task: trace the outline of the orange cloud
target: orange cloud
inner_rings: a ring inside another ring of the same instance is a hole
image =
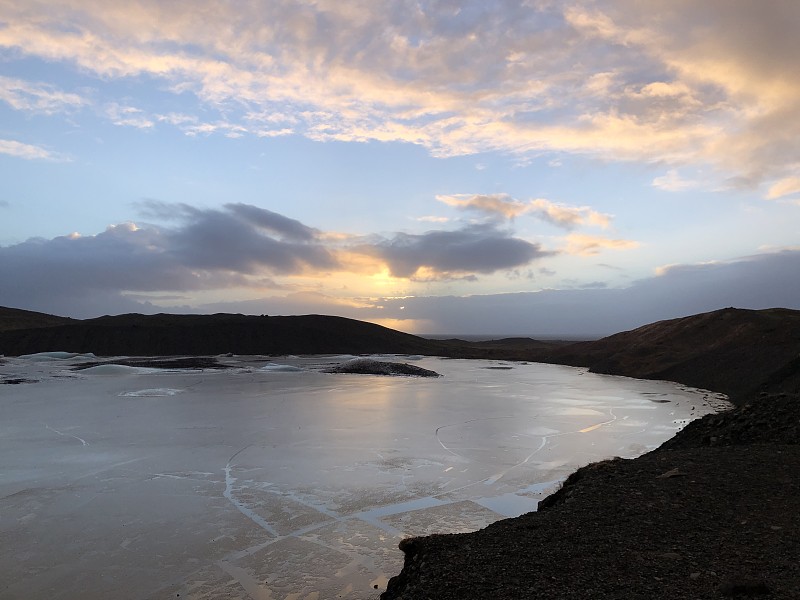
[[[576,233],[566,236],[567,243],[566,250],[567,254],[588,255],[595,255],[605,250],[629,250],[639,247],[640,243],[636,241],[620,239],[613,239]]]
[[[143,112],[116,121],[138,127],[172,123],[190,135],[206,134],[272,136],[294,133],[318,140],[407,142],[423,146],[438,157],[500,150],[526,156],[544,152],[569,152],[609,159],[681,164],[704,162],[749,185],[789,178],[800,158],[800,81],[795,75],[800,39],[787,24],[796,23],[800,10],[798,3],[694,2],[658,0],[644,4],[625,0],[605,2],[602,10],[548,3],[511,10],[491,7],[492,18],[473,19],[461,13],[458,29],[440,26],[454,17],[447,5],[431,5],[408,14],[386,9],[385,3],[297,2],[284,0],[236,7],[207,0],[166,2],[98,3],[30,1],[5,4],[0,11],[0,48],[49,61],[68,63],[104,79],[146,76],[160,79],[168,91],[194,94],[204,109],[219,109],[223,119],[163,119]],[[22,80],[6,81],[5,101],[18,110],[56,110],[83,105],[81,95]],[[256,115],[282,115],[274,121],[258,119]]]
[[[493,216],[497,216],[507,219],[512,219],[527,213],[532,213],[555,225],[570,229],[575,227],[588,225],[606,227],[610,224],[611,216],[595,211],[589,207],[576,207],[540,198],[524,202],[513,198],[507,194],[458,194],[454,195],[437,195],[436,199],[448,205],[461,209],[478,211]]]

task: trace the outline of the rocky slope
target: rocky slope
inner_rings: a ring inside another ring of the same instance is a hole
[[[734,403],[740,403],[761,392],[800,391],[800,311],[784,309],[750,310],[728,308],[712,312],[650,324],[630,331],[620,333],[595,341],[570,344],[538,357],[541,361],[588,367],[594,372],[633,377],[674,381],[727,394]]]

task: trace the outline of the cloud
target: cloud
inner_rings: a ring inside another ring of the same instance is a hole
[[[587,338],[605,336],[661,320],[681,317],[728,307],[759,309],[778,307],[800,309],[800,279],[786,275],[800,272],[800,250],[787,250],[744,257],[720,263],[672,266],[656,276],[640,280],[625,288],[580,289],[465,296],[419,296],[399,300],[381,299],[381,315],[388,318],[406,318],[427,324],[423,332],[469,335],[521,335]],[[363,309],[352,316],[363,318],[378,312]]]
[[[321,270],[337,267],[337,260],[323,245],[315,242],[314,230],[303,225],[297,221],[258,207],[240,204],[227,204],[220,210],[201,210],[181,204],[184,222],[182,227],[169,233],[169,251],[180,260],[181,264],[194,268],[232,271],[243,274],[254,274],[261,269],[280,274],[302,273],[305,269]]]
[[[348,277],[369,275],[420,282],[477,281],[479,274],[489,274],[522,266],[553,253],[493,225],[474,225],[455,230],[435,230],[420,234],[398,233],[367,238],[321,231],[290,218],[258,206],[232,202],[217,210],[148,200],[138,204],[141,215],[163,224],[127,223],[110,226],[100,234],[84,236],[76,233],[51,239],[36,238],[0,248],[0,280],[14,283],[0,288],[0,304],[57,312],[85,316],[90,307],[113,305],[132,310],[143,296],[161,304],[165,295],[186,295],[195,306],[200,298],[237,291],[250,296],[254,290],[310,289],[332,274],[347,282]],[[86,299],[85,309],[81,309],[81,298]]]
[[[451,220],[447,217],[436,216],[432,215],[420,217],[419,216],[416,220],[420,222],[443,223],[447,223]]]
[[[122,298],[126,292],[184,292],[233,288],[259,288],[265,286],[265,274],[287,275],[337,268],[338,264],[333,252],[316,240],[315,231],[296,221],[257,207],[238,204],[227,205],[223,210],[202,210],[183,205],[163,205],[148,203],[151,214],[159,213],[178,221],[178,226],[137,225],[130,223],[111,226],[100,234],[88,236],[76,234],[49,239],[30,239],[21,243],[0,248],[0,279],[15,283],[0,290],[0,305],[37,307],[46,297],[54,310],[61,298]]]
[[[172,216],[180,225],[173,228],[126,224],[114,226],[95,236],[70,235],[49,240],[35,239],[0,249],[0,278],[14,284],[0,287],[0,304],[78,317],[125,312],[203,312],[230,311],[257,314],[332,314],[387,324],[400,329],[428,333],[594,337],[631,329],[654,321],[684,316],[731,306],[756,309],[779,307],[800,309],[800,279],[792,275],[800,271],[800,249],[777,250],[727,261],[663,266],[655,276],[636,281],[626,288],[602,288],[603,282],[595,282],[581,289],[460,296],[414,296],[366,298],[343,297],[308,291],[238,302],[197,303],[195,291],[236,287],[249,288],[251,294],[269,288],[278,291],[282,285],[257,274],[235,271],[241,265],[230,253],[237,249],[223,249],[216,268],[202,259],[205,269],[186,263],[186,239],[192,239],[194,248],[214,242],[203,234],[208,224],[218,224],[224,229],[225,218],[240,219],[231,211],[203,211],[191,216],[174,207]],[[452,240],[502,240],[505,234],[484,227],[483,231],[453,232]],[[424,236],[391,238],[385,242],[404,241],[419,252],[431,238]],[[415,264],[411,258],[387,256],[409,271]],[[436,268],[452,268],[446,252],[436,257],[444,263]],[[165,307],[170,295],[187,302]],[[257,219],[244,219],[258,235]],[[456,269],[476,264],[454,260]],[[537,272],[546,275],[554,274],[542,266]],[[258,261],[270,262],[259,254]]]
[[[115,103],[111,103],[106,107],[105,112],[106,116],[111,120],[114,125],[121,126],[127,126],[142,129],[149,129],[153,127],[155,123],[149,118],[144,115],[142,110],[131,106],[126,106]]]
[[[254,225],[284,239],[306,242],[312,241],[319,235],[319,231],[305,225],[298,221],[268,210],[251,205],[237,203],[235,204],[226,204],[225,208]]]
[[[551,224],[567,229],[572,229],[579,226],[590,225],[606,227],[610,224],[611,216],[593,210],[588,207],[575,207],[540,198],[524,202],[513,198],[509,194],[473,194],[437,195],[436,199],[448,205],[459,209],[480,212],[493,218],[508,219],[513,219],[527,213],[532,213]]]
[[[555,254],[543,249],[540,245],[512,237],[507,231],[502,231],[491,225],[473,225],[454,231],[432,231],[422,234],[397,233],[393,237],[357,247],[352,250],[379,258],[386,263],[393,277],[429,279],[450,279],[464,274],[481,273],[486,274],[525,265],[537,259]]]
[[[451,206],[464,210],[471,210],[479,212],[495,217],[500,217],[506,219],[512,219],[528,211],[528,207],[522,202],[513,198],[507,194],[457,194],[453,195],[436,195],[437,200]]]
[[[585,256],[598,254],[604,250],[627,250],[639,247],[640,243],[636,241],[620,239],[611,239],[603,237],[574,233],[566,237],[567,244],[566,251],[569,254],[585,255]]]
[[[315,140],[398,141],[422,145],[437,157],[495,151],[513,153],[522,160],[543,152],[574,153],[610,160],[633,160],[677,166],[691,162],[712,165],[720,178],[751,186],[791,176],[800,158],[800,83],[794,75],[800,47],[795,31],[800,5],[790,2],[753,3],[748,0],[671,1],[607,0],[586,5],[555,3],[470,3],[456,11],[450,3],[406,2],[302,3],[288,0],[232,6],[212,0],[92,4],[31,0],[2,6],[0,46],[21,56],[68,64],[105,82],[124,79],[135,92],[140,83],[156,79],[167,93],[194,95],[197,115],[219,114],[219,118],[164,119],[191,135],[303,135]],[[57,89],[16,79],[10,102],[47,111],[79,102],[77,98],[57,98]],[[116,121],[137,128],[158,120],[157,115],[120,113]]]
[[[593,225],[603,227],[608,227],[611,219],[610,215],[600,213],[588,207],[574,207],[552,202],[545,199],[536,199],[529,202],[529,210],[533,212],[545,220],[557,226],[567,229],[572,229],[579,226],[588,225]]]
[[[677,169],[671,169],[664,175],[653,179],[652,186],[666,191],[677,192],[683,191],[694,188],[699,186],[699,182],[682,178]]]
[[[609,335],[661,320],[681,317],[727,307],[758,309],[781,307],[800,309],[800,279],[786,276],[800,271],[800,250],[781,250],[718,263],[674,265],[664,270],[658,275],[637,281],[625,288],[603,288],[601,281],[581,289],[462,296],[417,296],[366,298],[358,302],[348,302],[325,294],[306,294],[264,298],[243,303],[216,304],[205,309],[275,314],[324,313],[390,324],[396,328],[408,331],[457,335],[524,335],[584,339]]]
[[[16,110],[33,113],[50,115],[79,108],[88,105],[89,101],[81,95],[62,91],[55,86],[47,83],[26,81],[22,79],[0,76],[0,99]]]
[[[69,160],[66,156],[51,151],[40,146],[24,143],[14,140],[0,139],[0,154],[4,154],[27,160],[43,160],[59,162],[64,162]]]
[[[800,177],[792,176],[780,180],[774,183],[769,189],[765,197],[770,200],[778,199],[790,195],[800,194]]]

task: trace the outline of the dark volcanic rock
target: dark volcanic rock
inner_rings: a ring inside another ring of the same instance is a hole
[[[414,376],[419,377],[440,377],[441,375],[434,371],[405,363],[380,361],[366,358],[357,358],[324,370],[328,373],[343,373],[358,374]]]
[[[762,395],[751,403],[719,414],[712,414],[690,423],[677,435],[663,444],[660,449],[698,448],[708,446],[730,446],[760,444],[800,444],[800,397],[787,394],[778,395]]]

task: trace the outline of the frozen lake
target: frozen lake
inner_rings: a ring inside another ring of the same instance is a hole
[[[0,378],[36,380],[0,388],[0,597],[23,599],[283,599],[376,598],[403,563],[398,541],[408,535],[473,531],[501,518],[529,512],[576,467],[612,456],[634,457],[659,445],[690,420],[712,411],[722,403],[717,395],[673,384],[591,374],[582,369],[548,365],[430,358],[380,357],[412,363],[445,375],[432,379],[322,373],[321,369],[348,357],[281,358],[231,357],[219,359],[237,368],[221,371],[164,371],[108,366],[73,372],[70,366],[87,359],[48,360],[0,358]]]

